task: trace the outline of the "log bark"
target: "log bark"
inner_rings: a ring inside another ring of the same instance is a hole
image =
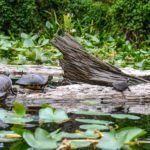
[[[16,78],[21,76],[23,74],[30,74],[32,73],[44,75],[61,76],[63,76],[64,72],[61,67],[48,66],[44,65],[11,65],[1,64],[0,67],[0,74],[4,74],[5,72],[9,72],[11,77],[12,77]],[[139,78],[143,78],[149,80],[150,82],[150,70],[138,70],[131,68],[119,68],[122,72],[130,76],[134,76]]]
[[[68,34],[63,35],[65,36],[57,36],[52,40],[52,44],[56,47],[61,51],[63,55],[63,59],[60,62],[61,66],[64,71],[64,78],[68,80],[87,83],[100,85],[111,86],[113,82],[121,81],[125,81],[129,80],[129,84],[132,85],[139,84],[144,82],[145,83],[149,81],[143,79],[128,75],[124,73],[119,69],[94,57],[87,53],[85,49],[78,43]]]
[[[101,86],[97,85],[83,84],[75,84],[63,86],[56,87],[56,89],[48,88],[46,88],[44,93],[37,91],[26,90],[24,89],[18,88],[19,92],[16,97],[11,95],[7,97],[6,102],[7,106],[11,107],[13,103],[14,100],[16,100],[23,104],[29,108],[29,110],[35,110],[41,106],[41,104],[46,104],[44,103],[50,104],[54,107],[58,108],[62,108],[67,111],[69,112],[82,110],[91,111],[112,112],[124,111],[128,109],[129,109],[129,113],[150,114],[150,83],[145,83],[147,84],[142,84],[130,86],[131,93],[129,90],[124,91],[124,95],[123,97],[122,93],[112,89],[112,87]]]

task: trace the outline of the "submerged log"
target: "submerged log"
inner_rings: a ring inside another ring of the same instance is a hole
[[[83,47],[73,39],[70,35],[67,34],[63,36],[57,36],[52,40],[52,44],[56,47],[62,52],[63,56],[63,58],[60,62],[61,66],[64,71],[64,78],[68,80],[87,83],[99,85],[112,86],[112,83],[118,81],[129,81],[129,85],[132,85],[149,82],[148,81],[143,79],[128,75],[124,73],[119,69],[94,57],[87,53]]]
[[[16,97],[10,95],[6,100],[6,102],[7,106],[11,107],[13,103],[14,100],[18,101],[22,103],[30,109],[28,110],[35,110],[45,103],[50,104],[54,107],[58,108],[62,108],[67,111],[69,112],[81,110],[91,111],[112,112],[124,111],[128,109],[129,109],[129,113],[149,114],[150,116],[150,83],[145,83],[147,84],[142,84],[130,86],[130,91],[126,90],[123,97],[122,93],[112,89],[112,87],[101,86],[97,85],[83,84],[76,84],[56,87],[55,89],[50,88],[46,88],[44,93],[37,91],[31,91],[23,89],[18,88],[19,92]]]

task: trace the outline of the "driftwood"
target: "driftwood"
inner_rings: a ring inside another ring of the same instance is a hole
[[[63,76],[64,72],[61,67],[48,66],[38,65],[11,65],[1,64],[0,67],[0,74],[4,74],[5,72],[9,72],[11,77],[12,77],[16,78],[21,76],[23,74],[29,74],[33,73],[37,74],[46,75],[59,76]],[[144,78],[150,81],[150,70],[138,70],[131,68],[120,68],[121,71],[126,74],[130,76],[133,75],[131,76],[141,77],[139,78]]]
[[[87,53],[82,46],[73,39],[70,35],[67,34],[63,36],[57,36],[52,40],[52,44],[56,47],[62,52],[63,56],[63,58],[60,62],[61,66],[64,71],[64,78],[73,81],[81,82],[99,85],[111,86],[113,82],[121,81],[125,81],[129,80],[129,84],[132,85],[143,83],[145,82],[146,83],[147,81],[143,79],[128,75],[124,73],[119,69],[94,57]]]

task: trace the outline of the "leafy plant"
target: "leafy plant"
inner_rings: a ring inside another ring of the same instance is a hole
[[[112,131],[103,133],[103,137],[99,142],[97,145],[98,148],[107,149],[116,150],[121,149],[124,145],[133,140],[135,140],[139,137],[145,134],[146,132],[143,130],[139,128],[135,127],[126,127],[128,128],[124,128],[118,131]]]
[[[66,114],[64,110],[60,109],[56,109],[47,107],[48,108],[43,108],[39,110],[39,118],[40,122],[46,122],[44,123],[48,122],[52,122],[61,123],[69,119],[67,114]]]

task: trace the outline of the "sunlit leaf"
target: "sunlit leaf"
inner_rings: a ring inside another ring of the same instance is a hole
[[[88,124],[84,125],[80,125],[81,130],[82,129],[89,130],[97,130],[95,129],[102,130],[108,130],[109,128],[107,126],[94,124]]]
[[[60,109],[46,108],[42,108],[44,109],[40,109],[39,113],[39,117],[40,121],[45,122],[53,122],[60,123],[68,119],[68,115],[66,114],[64,110]]]
[[[117,131],[104,132],[102,137],[97,145],[98,148],[105,149],[118,150],[122,148],[126,143],[136,139],[138,137],[140,137],[144,135],[145,133],[145,131],[139,128],[133,127],[128,127]]]
[[[119,119],[128,119],[137,120],[141,118],[138,116],[127,114],[112,114],[111,117]]]
[[[35,137],[32,133],[28,132],[24,132],[23,135],[24,140],[26,141],[28,145],[34,148],[41,149],[56,149],[58,145],[56,141],[48,137],[47,132],[45,130],[38,128],[35,130]]]
[[[86,141],[87,140],[83,141],[71,141],[71,148],[73,149],[82,148],[89,147],[90,146],[92,142]]]
[[[33,47],[34,45],[34,41],[33,43],[32,39],[28,38],[26,39],[24,39],[23,43],[23,47],[30,48],[28,47]]]
[[[76,121],[84,123],[96,124],[100,124],[105,125],[112,124],[114,122],[104,120],[100,120],[90,119],[76,119]]]
[[[14,103],[14,105],[13,109],[16,114],[20,116],[24,116],[26,113],[26,109],[22,104],[17,102],[16,100]]]

